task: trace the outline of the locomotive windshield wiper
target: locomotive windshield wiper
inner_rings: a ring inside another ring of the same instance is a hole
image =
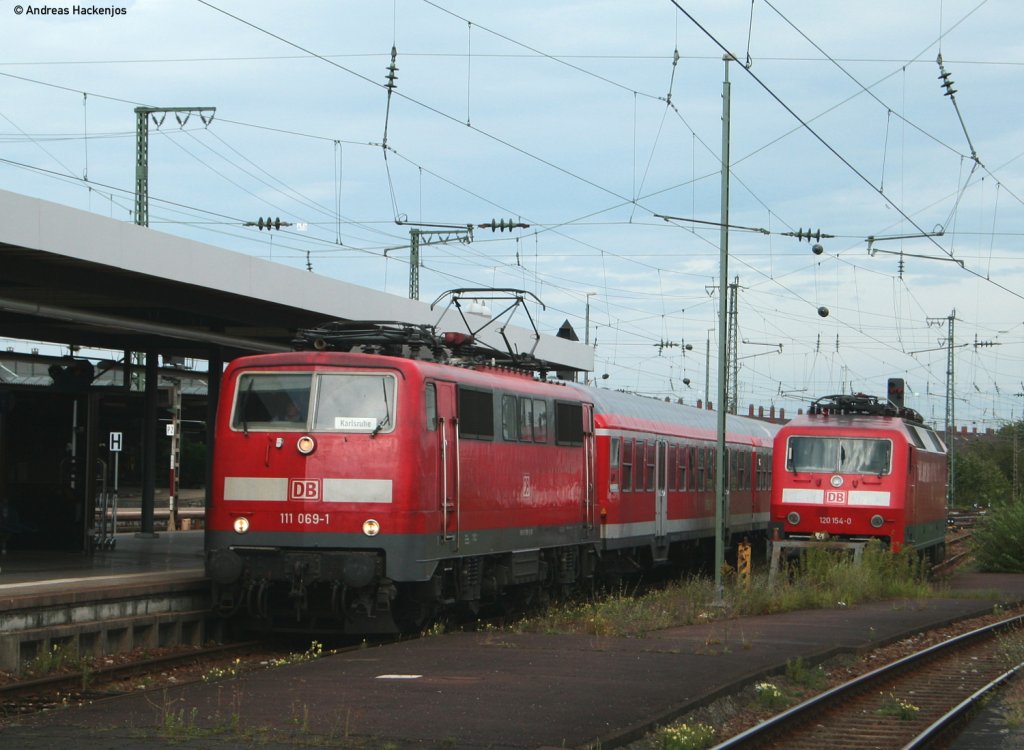
[[[254,379],[250,377],[249,381],[240,403],[243,432],[247,437],[249,433],[248,424],[247,407],[254,383]]]
[[[384,400],[385,414],[384,418],[378,420],[377,424],[371,433],[370,437],[375,437],[381,430],[385,426],[391,423],[390,408],[387,396],[387,389],[385,381],[381,380],[382,385]]]

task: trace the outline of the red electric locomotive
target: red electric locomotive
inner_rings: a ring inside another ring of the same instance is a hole
[[[788,422],[775,436],[771,520],[774,533],[785,539],[805,539],[859,541],[879,539],[895,552],[908,545],[939,561],[945,552],[947,452],[944,444],[915,411],[864,394],[827,396],[814,402],[807,413]]]
[[[473,612],[483,604],[519,604],[536,596],[592,583],[599,575],[632,572],[680,558],[684,549],[712,537],[714,414],[661,401],[543,380],[446,349],[428,327],[398,326],[404,343],[359,347],[373,351],[301,351],[245,357],[233,361],[224,374],[217,418],[212,495],[206,530],[207,563],[217,610],[256,628],[357,634],[417,630],[444,608],[461,605]],[[736,467],[731,512],[734,533],[766,531],[772,425],[731,417],[732,465]]]

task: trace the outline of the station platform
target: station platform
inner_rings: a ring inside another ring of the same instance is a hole
[[[116,534],[114,547],[87,553],[26,550],[12,550],[0,557],[0,597],[21,596],[25,594],[109,584],[110,579],[126,576],[136,577],[154,574],[181,573],[188,575],[203,574],[203,530],[162,532],[149,536],[130,533]]]
[[[33,659],[55,647],[65,647],[77,654],[99,654],[183,643],[198,644],[207,639],[207,622],[210,617],[209,589],[203,565],[203,531],[173,531],[153,535],[117,534],[115,547],[86,554],[45,551],[10,551],[0,557],[0,670],[16,672]]]
[[[731,693],[750,682],[783,671],[788,661],[800,658],[809,666],[838,654],[864,650],[908,637],[926,628],[992,612],[994,607],[1024,602],[1024,576],[955,575],[949,596],[934,599],[878,602],[849,607],[740,618],[667,629],[636,638],[484,632],[452,634],[372,647],[245,674],[229,680],[124,696],[36,716],[2,730],[5,742],[20,748],[47,748],[70,741],[80,748],[134,750],[193,737],[201,748],[263,747],[269,750],[305,747],[317,743],[413,750],[536,750],[540,748],[624,747],[655,727],[679,718],[710,698]]]

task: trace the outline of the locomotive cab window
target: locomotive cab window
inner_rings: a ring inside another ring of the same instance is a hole
[[[891,467],[892,443],[887,439],[813,437],[801,436],[791,436],[788,442],[786,458],[786,467],[789,471],[800,472],[863,474],[881,475],[890,473]]]
[[[246,373],[239,377],[231,422],[232,429],[241,431],[260,430],[305,429],[307,419],[313,373]]]
[[[373,433],[393,431],[395,421],[395,377],[384,373],[286,373],[252,372],[239,376],[231,422],[232,429],[243,431],[304,430]]]
[[[313,429],[317,431],[364,432],[375,434],[394,431],[395,423],[395,377],[381,373],[322,373],[317,378],[316,404],[314,414]]]

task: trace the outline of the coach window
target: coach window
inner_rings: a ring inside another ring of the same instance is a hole
[[[622,462],[622,491],[632,491],[632,475],[634,452],[634,440],[631,439],[623,441]]]
[[[656,488],[655,481],[656,444],[650,441],[646,448],[646,490],[653,490]]]
[[[715,450],[711,448],[706,448],[706,477],[707,483],[705,489],[715,489],[715,484],[716,456]]]
[[[698,448],[697,451],[697,490],[702,492],[705,488],[705,453],[704,449]]]
[[[437,410],[436,387],[435,383],[427,383],[425,387],[425,404],[427,429],[430,431],[435,431],[437,427]]]
[[[667,446],[668,461],[667,474],[668,482],[667,491],[676,491],[677,484],[678,446],[674,445]]]
[[[644,490],[645,441],[640,440],[635,441],[633,466],[634,464],[633,483],[633,489],[638,492]]]
[[[678,484],[680,491],[684,491],[688,489],[688,464],[691,460],[691,452],[689,447],[685,446],[681,446],[678,468],[679,474],[679,480]]]
[[[492,440],[494,436],[494,415],[493,394],[488,391],[482,391],[465,388],[459,388],[459,436],[474,439]]]
[[[511,395],[502,395],[502,436],[505,441],[515,441],[518,437],[517,412],[517,400],[515,396]]]

